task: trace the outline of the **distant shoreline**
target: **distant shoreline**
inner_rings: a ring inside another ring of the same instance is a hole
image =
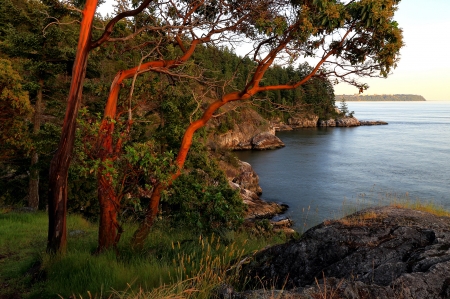
[[[369,102],[374,101],[372,102],[379,101],[426,101],[426,100],[423,96],[419,95],[405,94],[392,94],[390,95],[335,95],[335,99],[336,101],[340,101],[344,100],[349,102],[354,101]]]

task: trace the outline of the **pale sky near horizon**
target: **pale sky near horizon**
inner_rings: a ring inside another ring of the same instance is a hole
[[[450,36],[449,32],[450,26],[450,0],[401,0],[395,19],[403,30],[405,47],[401,51],[401,59],[397,67],[387,79],[363,79],[362,81],[369,84],[369,89],[363,94],[416,94],[424,96],[427,101],[444,100],[450,101],[450,59],[448,54],[450,50]],[[342,83],[335,86],[335,94],[352,94],[357,93],[356,88]]]
[[[415,94],[424,96],[427,101],[445,100],[450,101],[450,59],[447,55],[450,51],[450,35],[448,31],[450,27],[450,0],[401,0],[395,19],[403,30],[405,47],[401,51],[401,59],[397,67],[387,79],[368,78],[360,80],[369,85],[369,89],[363,93],[366,95],[377,94]],[[354,94],[358,92],[356,88],[347,84],[341,83],[335,86],[335,94]],[[107,0],[107,4],[102,5],[99,10],[101,13],[112,12],[111,5],[112,0]]]

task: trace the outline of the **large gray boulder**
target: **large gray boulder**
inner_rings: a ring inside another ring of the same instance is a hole
[[[327,221],[309,230],[298,240],[269,248],[255,255],[252,261],[243,268],[242,277],[251,278],[248,289],[267,288],[284,289],[280,298],[331,298],[331,292],[338,298],[445,298],[450,298],[450,218],[436,216],[425,212],[391,207],[381,207],[364,210],[340,220]],[[257,291],[253,290],[236,294],[237,298],[266,298],[269,292]]]

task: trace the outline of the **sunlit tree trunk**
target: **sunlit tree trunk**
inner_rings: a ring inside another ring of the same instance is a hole
[[[83,18],[81,22],[80,33],[75,61],[73,67],[71,83],[63,126],[58,148],[50,164],[49,187],[49,200],[48,205],[49,225],[47,251],[51,253],[61,253],[65,252],[67,241],[66,236],[67,192],[67,182],[68,174],[75,137],[76,120],[81,101],[82,92],[91,40],[92,27],[98,0],[87,0],[83,12]]]
[[[98,197],[100,205],[100,216],[97,252],[101,252],[107,249],[115,247],[120,238],[121,229],[118,223],[117,218],[118,212],[120,208],[120,201],[115,192],[113,184],[109,178],[99,172],[98,176]],[[99,171],[103,171],[104,167],[100,167]]]
[[[117,220],[117,216],[120,209],[120,199],[117,194],[114,185],[113,178],[111,177],[110,170],[113,166],[112,164],[117,153],[114,148],[112,135],[114,128],[114,123],[108,116],[102,121],[99,134],[99,149],[98,158],[100,159],[101,163],[97,171],[98,193],[98,198],[100,206],[99,232],[98,237],[98,245],[97,252],[101,252],[108,249],[116,246],[120,238],[121,229]],[[115,109],[111,112],[115,114]]]

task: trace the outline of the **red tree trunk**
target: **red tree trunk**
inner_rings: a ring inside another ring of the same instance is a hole
[[[121,231],[117,220],[117,216],[120,206],[119,208],[120,203],[117,196],[116,196],[112,182],[109,180],[107,175],[101,174],[99,171],[98,178],[99,185],[98,190],[98,197],[100,205],[100,218],[98,240],[98,247],[97,252],[101,252],[108,249],[113,248],[116,246],[119,240]],[[102,171],[103,167],[98,170]]]
[[[115,152],[113,148],[113,140],[112,136],[114,129],[114,124],[108,116],[104,118],[101,124],[98,141],[99,143],[99,149],[98,156],[102,163],[99,168],[97,173],[98,189],[98,198],[100,206],[100,219],[99,228],[98,247],[97,251],[101,252],[115,246],[119,240],[120,234],[118,231],[120,227],[117,221],[117,215],[120,208],[120,202],[116,193],[111,176],[107,169],[112,167],[112,162]],[[115,114],[115,109],[112,109],[111,113]]]
[[[64,121],[58,148],[50,164],[49,185],[49,200],[48,204],[49,226],[48,235],[47,252],[54,253],[64,253],[67,245],[66,233],[67,199],[67,179],[75,137],[76,120],[81,100],[82,91],[86,70],[88,56],[92,34],[92,25],[98,1],[99,0],[87,0],[83,13],[83,17],[80,28],[80,34],[78,43],[77,52],[73,68],[71,84]]]
[[[151,196],[148,208],[146,214],[145,219],[141,223],[139,227],[135,232],[132,239],[131,244],[132,242],[132,247],[138,249],[142,249],[144,244],[145,240],[150,232],[150,230],[153,224],[157,214],[161,196],[161,191],[164,190],[164,186],[159,182],[154,188],[153,192]]]

